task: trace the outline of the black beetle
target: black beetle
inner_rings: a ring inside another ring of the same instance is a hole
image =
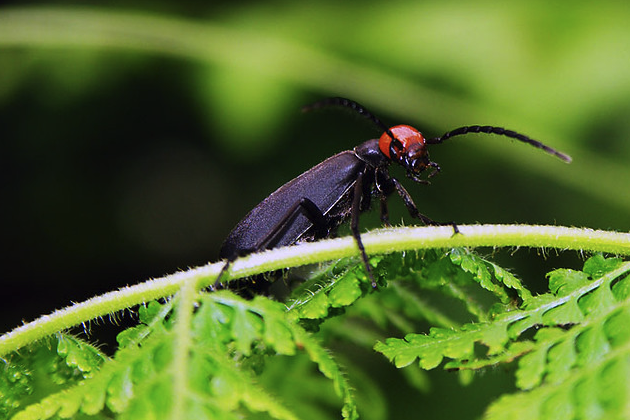
[[[373,287],[376,286],[359,231],[359,214],[369,208],[373,196],[379,197],[382,223],[389,225],[387,206],[387,198],[395,191],[401,197],[411,216],[428,225],[441,225],[420,213],[410,195],[397,179],[389,175],[388,168],[392,160],[404,168],[408,177],[418,183],[429,184],[428,180],[419,177],[426,168],[433,168],[428,177],[432,177],[440,171],[439,165],[429,159],[427,144],[439,144],[452,137],[472,133],[498,134],[530,144],[558,157],[566,162],[571,162],[570,157],[524,135],[498,127],[473,125],[458,128],[436,138],[425,139],[420,132],[411,126],[401,125],[389,128],[357,102],[338,97],[324,100],[304,108],[306,110],[328,106],[341,106],[350,108],[374,122],[384,131],[380,139],[369,140],[350,150],[341,152],[329,158],[280,187],[249,212],[229,234],[220,251],[220,258],[228,259],[215,283],[215,287],[220,287],[220,280],[230,263],[238,257],[259,251],[328,237],[334,234],[338,226],[350,217],[352,234],[361,253],[362,260]],[[455,233],[459,232],[455,223],[447,223],[453,226]]]

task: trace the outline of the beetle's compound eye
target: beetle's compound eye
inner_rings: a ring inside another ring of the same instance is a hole
[[[428,167],[433,165],[434,163],[429,160],[429,155],[424,143],[412,143],[406,150],[405,154],[400,162],[400,164],[408,170],[415,173],[419,173],[423,171]]]

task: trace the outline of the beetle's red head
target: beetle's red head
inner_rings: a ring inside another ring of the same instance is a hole
[[[382,153],[391,160],[395,161],[404,167],[410,176],[417,175],[429,167],[437,168],[436,164],[430,161],[424,136],[416,129],[407,125],[397,125],[389,129],[396,139],[392,139],[390,133],[386,132],[379,138],[379,147]]]

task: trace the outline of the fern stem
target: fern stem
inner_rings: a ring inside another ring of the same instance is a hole
[[[420,249],[466,247],[521,247],[550,248],[588,252],[602,252],[621,255],[630,255],[630,233],[623,233],[582,228],[573,228],[557,226],[527,225],[457,225],[461,233],[454,236],[452,226],[431,226],[390,228],[378,229],[362,235],[362,239],[368,254],[385,254],[393,252]],[[356,245],[352,237],[345,237],[326,240],[262,252],[235,261],[230,271],[232,278],[242,277],[286,267],[292,267],[357,255]]]
[[[622,255],[630,255],[630,234],[615,232],[553,226],[517,225],[459,225],[461,234],[453,235],[452,227],[409,227],[380,229],[361,235],[368,254],[380,254],[416,249],[493,246],[498,247],[538,247],[589,252],[603,252]],[[173,295],[180,290],[185,282],[192,281],[200,288],[213,283],[224,263],[220,262],[177,273],[101,295],[52,313],[19,327],[0,337],[0,356],[16,350],[34,341],[84,322],[145,302]],[[238,278],[278,269],[315,263],[357,255],[358,250],[352,236],[315,242],[257,253],[234,261],[229,273],[230,278]]]
[[[185,282],[192,280],[204,285],[211,284],[224,263],[215,263],[166,276],[161,278],[149,280],[140,284],[129,286],[91,298],[87,300],[53,312],[16,328],[10,332],[0,336],[0,357],[10,352],[21,348],[30,343],[55,333],[123,309],[154,300],[173,295],[179,291]]]

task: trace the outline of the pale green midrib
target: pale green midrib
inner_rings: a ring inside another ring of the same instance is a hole
[[[169,370],[173,380],[172,395],[173,401],[172,410],[169,418],[173,420],[186,419],[186,402],[188,397],[191,392],[188,381],[191,370],[191,351],[193,343],[192,332],[192,319],[196,296],[198,291],[196,279],[193,278],[185,282],[178,295],[177,310],[177,314],[174,331],[173,350],[173,359]]]

